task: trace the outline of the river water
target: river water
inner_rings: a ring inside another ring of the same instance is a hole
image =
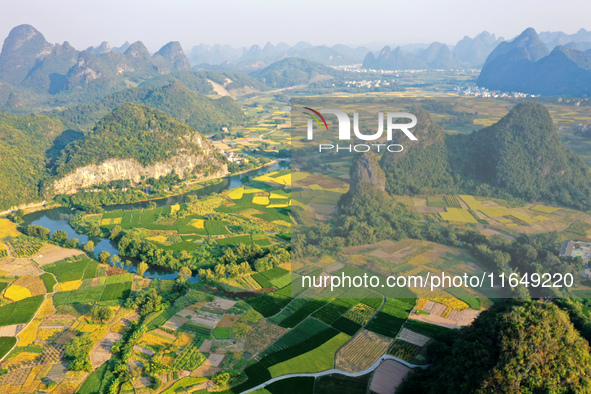
[[[116,244],[110,240],[98,237],[90,237],[85,234],[78,233],[70,226],[69,222],[75,215],[76,211],[66,208],[54,208],[31,213],[24,216],[24,225],[36,224],[49,229],[52,233],[58,230],[63,230],[68,234],[68,238],[78,238],[81,244],[91,240],[95,243],[95,257],[104,250],[113,255],[118,254]],[[151,201],[155,202],[158,208],[187,202],[190,195],[203,196],[242,186],[246,175],[250,178],[289,167],[290,161],[282,161],[272,165],[244,173],[223,178],[220,183],[202,188],[178,195]],[[150,266],[144,276],[151,278],[164,279],[175,279],[178,275],[177,271],[157,266]],[[135,203],[104,206],[105,211],[138,209],[147,207],[150,201],[144,201]],[[137,266],[138,262],[131,259],[122,259],[123,263],[119,267],[129,272],[137,272]],[[199,281],[195,272],[190,281],[194,282]]]

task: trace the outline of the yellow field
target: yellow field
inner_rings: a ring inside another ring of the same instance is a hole
[[[20,286],[16,285],[13,284],[6,289],[4,297],[5,297],[14,301],[19,301],[26,298],[30,297],[31,295],[30,291],[25,287]]]
[[[244,193],[244,188],[240,187],[232,189],[228,194],[228,197],[232,199],[233,200],[238,200],[242,198]]]
[[[288,197],[282,194],[278,194],[272,191],[270,193],[270,199],[288,199]]]
[[[525,215],[513,212],[511,212],[511,216],[512,216],[524,222],[529,224],[532,223],[539,221],[535,219]]]
[[[166,242],[168,239],[169,238],[163,235],[159,235],[155,236],[147,237],[147,239],[153,241],[157,242],[162,243]]]
[[[286,208],[290,206],[290,204],[286,203],[284,204],[271,204],[266,207],[268,208]]]
[[[176,204],[171,206],[171,213],[174,213],[180,210],[180,205],[178,204]]]
[[[110,225],[111,223],[111,218],[106,218],[101,220],[100,225]]]
[[[470,195],[458,195],[468,206],[471,210],[480,210],[485,207],[472,196]]]
[[[1,220],[0,218],[0,238],[3,238],[8,236],[15,237],[16,237],[22,234],[16,229],[17,225],[11,221],[7,219],[2,218]]]
[[[277,183],[287,185],[291,185],[292,181],[292,174],[288,174],[272,179]]]
[[[291,181],[294,182],[296,182],[302,180],[306,178],[310,175],[309,173],[301,172],[294,172],[290,175],[292,175]]]
[[[113,218],[112,220],[112,224],[121,224],[122,220],[122,217],[117,217],[119,218]]]
[[[529,209],[550,214],[560,209],[561,208],[557,208],[548,206],[541,205],[537,205]]]
[[[451,208],[447,207],[445,212],[440,213],[440,216],[446,221],[454,221],[468,223],[478,223],[477,221],[467,210],[459,208]]]
[[[500,206],[497,207],[482,207],[482,208],[478,210],[490,218],[495,218],[504,216],[509,215],[512,213],[506,207]]]
[[[19,342],[19,346],[27,346],[31,344],[36,340],[37,334],[38,329],[42,321],[41,319],[35,319],[22,331],[18,334]]]
[[[336,357],[336,367],[349,372],[359,372],[369,367],[381,356],[385,353],[393,340],[375,333],[365,330],[363,330],[338,351]]]
[[[46,318],[52,315],[56,312],[56,309],[54,308],[53,301],[52,297],[48,297],[42,305],[38,312],[36,317],[40,319]]]
[[[269,197],[267,196],[257,196],[253,197],[253,203],[256,204],[261,205],[265,205],[265,206],[269,205]]]
[[[538,221],[543,221],[550,220],[549,218],[542,215],[538,215],[532,218]]]
[[[69,291],[78,289],[81,285],[82,284],[82,280],[74,280],[76,281],[71,281],[60,283],[56,286],[58,287],[56,291]]]
[[[191,226],[192,226],[198,229],[204,229],[204,219],[193,219],[191,222]]]

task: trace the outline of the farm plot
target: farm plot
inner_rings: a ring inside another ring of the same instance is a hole
[[[58,282],[65,282],[77,280],[81,280],[84,276],[85,271],[89,265],[89,263],[92,261],[88,259],[83,259],[83,260],[71,262],[67,260],[62,260],[44,267],[44,271],[54,274]],[[96,272],[96,267],[94,269]]]
[[[275,324],[279,324],[285,319],[290,316],[305,305],[308,301],[307,299],[299,298],[294,298],[280,313],[269,318],[269,322],[270,321]]]
[[[262,319],[249,331],[247,336],[244,351],[253,354],[258,354],[269,346],[288,331],[287,329],[280,327],[269,322],[264,319]]]
[[[314,319],[308,318],[294,329],[290,331],[280,338],[265,351],[265,354],[271,354],[300,344],[317,334],[330,328],[323,323]]]
[[[280,324],[280,326],[288,328],[294,327],[298,324],[306,319],[306,318],[329,302],[328,300],[324,299],[311,299],[299,309],[295,311],[292,315],[285,318]]]
[[[439,213],[443,220],[447,221],[469,223],[479,223],[467,210],[459,208],[451,208],[447,207],[445,212]]]
[[[206,220],[204,223],[205,230],[207,231],[208,235],[226,235],[230,234],[225,225],[224,222],[217,220]]]
[[[232,338],[232,330],[231,328],[221,327],[216,327],[213,332],[215,338],[220,339],[228,339]]]
[[[387,351],[393,340],[367,330],[363,330],[337,352],[336,357],[336,367],[349,372],[358,372],[368,368],[380,357]]]
[[[19,301],[0,307],[0,326],[7,326],[17,324],[24,324],[29,322],[35,314],[41,305],[44,299],[44,296],[40,295],[38,296],[30,297],[23,300]]]
[[[398,333],[404,322],[408,319],[409,313],[412,309],[414,305],[409,304],[401,300],[388,298],[385,303],[381,311],[377,314],[375,318],[369,322],[367,329],[382,335],[394,338]]]
[[[265,317],[269,317],[279,313],[281,309],[289,303],[291,299],[287,297],[276,295],[265,295],[263,296],[249,299],[245,301],[252,306],[256,311],[260,313]]]
[[[229,237],[217,239],[216,242],[221,246],[234,246],[239,244],[250,245],[253,243],[250,236],[248,235],[241,235],[237,236]]]
[[[356,300],[352,299],[343,299],[339,298],[332,301],[328,304],[314,313],[312,316],[330,325],[334,322],[341,316],[345,313],[353,306],[356,304]]]
[[[370,384],[370,391],[379,394],[390,394],[396,392],[396,390],[412,369],[394,360],[385,360],[376,370]]]
[[[338,374],[327,375],[317,378],[314,387],[314,394],[340,394],[349,392],[352,393],[366,393],[371,375],[372,374],[367,374],[360,377],[350,377]]]
[[[173,366],[173,370],[194,370],[200,366],[204,362],[206,358],[199,350],[200,347],[204,341],[204,337],[196,336],[180,353],[175,359]]]
[[[349,340],[350,336],[344,333],[340,333],[316,348],[298,356],[292,358],[288,360],[269,367],[269,371],[272,377],[295,373],[310,373],[323,371],[334,367],[334,353]]]

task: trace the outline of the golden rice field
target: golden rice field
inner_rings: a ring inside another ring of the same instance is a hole
[[[528,209],[530,209],[536,211],[537,211],[550,214],[562,208],[559,208],[541,205],[538,204]]]
[[[22,234],[17,230],[17,225],[11,221],[7,219],[1,218],[0,221],[0,238],[8,237],[8,236],[12,237],[16,237]]]
[[[5,292],[4,297],[16,302],[22,300],[31,296],[30,290],[25,287],[13,284],[7,288]]]
[[[368,368],[381,356],[385,353],[393,340],[367,330],[363,330],[340,349],[339,349],[336,355],[336,368],[342,369],[349,372],[358,372]]]
[[[18,334],[19,342],[19,346],[27,346],[31,344],[36,340],[37,336],[38,329],[43,320],[40,319],[35,319],[29,323],[25,329]]]
[[[459,208],[451,208],[447,207],[445,212],[441,212],[440,215],[444,221],[452,221],[468,223],[478,223],[477,221],[467,210]]]

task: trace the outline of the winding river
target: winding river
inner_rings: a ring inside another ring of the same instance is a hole
[[[185,203],[190,196],[203,196],[242,186],[247,177],[253,177],[289,167],[290,161],[281,161],[274,164],[244,173],[223,178],[221,182],[214,185],[208,186],[182,194],[149,201],[145,201],[127,204],[112,205],[103,207],[106,211],[121,210],[128,210],[146,208],[151,201],[155,202],[158,207],[162,207]],[[118,254],[116,244],[108,239],[97,237],[90,237],[85,234],[78,233],[70,226],[69,221],[74,217],[76,212],[68,208],[52,208],[31,213],[24,216],[24,225],[39,225],[47,228],[52,232],[62,230],[68,234],[68,238],[78,238],[82,244],[91,239],[95,244],[95,256],[105,250],[112,255]],[[164,279],[174,279],[178,275],[177,271],[157,266],[150,266],[144,276],[151,278]],[[137,261],[130,259],[123,259],[123,263],[119,267],[129,272],[137,272]],[[199,280],[195,272],[190,281],[195,282]]]

